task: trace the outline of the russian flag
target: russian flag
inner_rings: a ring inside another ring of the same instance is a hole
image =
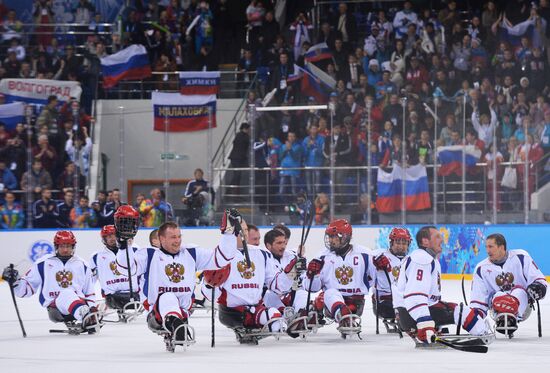
[[[102,58],[101,59],[101,68],[103,76],[103,84],[104,88],[110,88],[115,86],[120,80],[131,80],[133,79],[140,80],[151,76],[151,69],[146,49],[143,45],[132,45],[112,55]]]
[[[401,210],[402,204],[402,186],[403,170],[400,166],[395,165],[391,173],[386,172],[381,169],[378,170],[377,177],[377,186],[378,194],[376,202],[376,207],[379,212],[384,213],[389,213]],[[405,169],[404,171],[405,177],[405,203],[407,211],[417,211],[431,208],[428,180],[425,166],[419,164]]]
[[[202,130],[216,127],[216,95],[182,95],[179,93],[171,93],[153,92],[152,97],[154,117],[154,131],[182,132]],[[212,120],[209,125],[209,107],[212,114]]]
[[[308,49],[304,56],[304,60],[307,62],[315,62],[327,59],[332,59],[333,57],[332,53],[329,48],[327,44],[324,42],[312,46]]]
[[[452,174],[459,176],[462,174],[462,152],[465,151],[465,156],[466,166],[469,167],[475,166],[481,156],[481,150],[472,145],[454,145],[448,146],[438,147],[437,152],[439,163],[438,175],[443,176],[448,176]]]
[[[25,104],[21,102],[12,103],[8,104],[0,105],[0,122],[4,123],[8,131],[14,130],[18,122],[19,123],[24,123],[24,116]]]
[[[220,71],[193,71],[191,72],[181,72],[179,76],[180,88],[180,93],[184,95],[205,95],[216,94],[219,92],[220,78]]]
[[[328,93],[331,89],[319,78],[307,69],[300,68],[299,66],[294,66],[299,70],[301,75],[301,90],[304,95],[314,97],[318,103],[326,103],[328,100]]]

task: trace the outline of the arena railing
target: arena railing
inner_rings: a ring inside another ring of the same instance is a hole
[[[377,190],[376,172],[380,167],[372,165],[370,182],[367,176],[369,167],[365,166],[331,167],[297,167],[293,168],[273,167],[214,168],[214,176],[217,180],[219,199],[241,208],[250,209],[250,215],[293,212],[290,206],[296,203],[297,194],[289,193],[290,185],[285,186],[286,192],[280,194],[278,176],[280,171],[296,170],[301,173],[296,185],[295,192],[303,191],[311,201],[320,193],[325,193],[334,207],[330,212],[329,218],[336,216],[353,216],[360,212],[364,215],[361,221],[365,224],[381,222],[404,224],[424,221],[432,221],[435,215],[438,223],[452,223],[473,222],[493,224],[522,221],[530,222],[530,213],[528,185],[518,179],[518,189],[505,189],[500,186],[500,179],[489,179],[488,174],[494,170],[491,163],[480,162],[475,165],[479,173],[475,175],[466,174],[466,179],[455,176],[433,178],[434,164],[426,164],[431,203],[431,208],[421,211],[399,211],[384,214],[377,211],[374,206]],[[303,172],[317,171],[321,173],[321,180],[314,180],[313,189],[307,182]],[[524,167],[524,162],[501,162],[497,168],[497,175],[501,175],[505,167]],[[232,185],[225,180],[231,180],[233,172],[239,172],[240,185]],[[332,170],[335,174],[343,173],[346,177],[338,177],[332,181],[328,175]],[[360,210],[361,197],[369,203],[364,210]],[[496,193],[493,195],[493,180],[497,180]],[[253,179],[249,177],[251,171],[256,175]],[[330,193],[330,186],[334,186],[334,194]]]
[[[119,82],[117,86],[104,90],[104,95],[106,99],[150,99],[152,91],[173,92],[179,92],[179,77],[180,71],[163,72],[153,71],[151,78],[136,80],[128,80]],[[255,86],[259,82],[256,78],[256,71],[246,72],[221,70],[220,88],[218,96],[219,99],[228,98],[242,98],[249,91],[251,86]],[[249,75],[249,80],[245,79],[245,75]]]

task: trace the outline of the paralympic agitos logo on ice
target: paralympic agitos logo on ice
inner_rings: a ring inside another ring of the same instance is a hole
[[[335,276],[340,284],[345,285],[350,284],[353,280],[353,272],[354,274],[353,268],[349,266],[344,265],[341,267],[336,268],[335,272]]]
[[[171,282],[176,283],[177,283],[181,282],[184,278],[184,274],[185,270],[182,264],[178,263],[170,263],[172,264],[167,264],[165,267],[165,272]]]
[[[56,280],[60,287],[65,288],[69,287],[72,283],[73,275],[70,271],[63,270],[56,272]]]

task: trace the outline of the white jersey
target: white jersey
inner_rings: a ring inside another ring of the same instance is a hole
[[[411,317],[418,322],[427,319],[431,319],[429,307],[439,302],[441,298],[441,269],[439,261],[435,259],[425,249],[417,249],[403,259],[393,298],[394,307],[402,307],[406,308]]]
[[[331,251],[327,251],[318,258],[324,262],[320,275],[314,277],[311,287],[312,291],[316,292],[320,290],[337,289],[344,297],[356,295],[367,295],[372,284],[373,280],[376,276],[376,269],[372,261],[373,255],[366,252],[363,248],[352,245],[351,250],[343,257],[338,255]],[[303,287],[307,290],[310,285],[310,280],[304,275]]]
[[[508,293],[515,288],[521,288],[526,289],[531,283],[538,282],[547,286],[546,279],[527,252],[523,250],[508,250],[508,257],[505,262],[501,265],[494,264],[487,258],[478,264],[474,270],[470,306],[479,309],[486,313],[495,294],[502,291]]]
[[[152,248],[135,252],[129,251],[132,272],[132,276],[143,276],[143,293],[147,299],[149,305],[154,305],[160,294],[167,292],[174,293],[178,298],[182,308],[189,309],[193,302],[196,279],[196,272],[212,268],[220,268],[228,263],[233,257],[236,251],[236,241],[234,235],[222,235],[219,246],[214,250],[184,245],[177,254],[170,254],[164,250]],[[118,272],[127,271],[127,262],[125,250],[119,250],[116,257]]]
[[[106,295],[113,294],[117,292],[129,292],[128,271],[119,271],[116,262],[116,254],[106,246],[103,249],[93,254],[90,263],[90,267],[94,274],[95,279],[99,281],[102,291],[102,295]],[[134,292],[138,292],[139,288],[137,276],[132,276],[132,289]],[[133,252],[137,251],[137,247],[132,247]]]
[[[264,287],[278,294],[282,294],[289,291],[293,282],[285,273],[278,269],[276,262],[269,252],[257,246],[248,245],[248,249],[251,262],[251,269],[247,266],[244,254],[240,251],[231,262],[231,268],[229,277],[221,287],[221,294],[218,301],[219,303],[228,307],[249,306],[257,305],[261,301]]]
[[[65,264],[54,254],[49,254],[39,259],[27,272],[22,278],[15,283],[15,294],[19,297],[29,297],[38,292],[40,304],[44,307],[50,306],[55,300],[61,290],[67,288],[73,289],[78,296],[86,300],[89,306],[93,306],[95,301],[94,281],[92,271],[86,264],[84,260],[77,256],[72,256]]]
[[[387,277],[384,271],[377,271],[377,275],[374,283],[375,287],[378,291],[378,297],[387,296],[392,296],[396,285],[400,270],[402,262],[402,258],[397,257],[388,250],[384,251],[377,251],[373,253],[375,258],[383,254],[390,262],[392,270],[390,274],[389,272]],[[388,277],[390,278],[391,284],[388,283]]]
[[[273,258],[275,264],[278,270],[282,271],[289,265],[291,261],[297,258],[297,254],[294,252],[290,250],[285,250],[282,257],[279,259],[275,258],[268,250],[266,250]]]

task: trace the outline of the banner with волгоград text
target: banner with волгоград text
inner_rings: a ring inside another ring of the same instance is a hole
[[[0,93],[4,94],[6,103],[21,102],[38,105],[45,105],[49,96],[55,95],[59,101],[66,102],[73,98],[80,101],[82,90],[79,82],[69,81],[64,81],[41,79],[2,79],[0,82]]]

